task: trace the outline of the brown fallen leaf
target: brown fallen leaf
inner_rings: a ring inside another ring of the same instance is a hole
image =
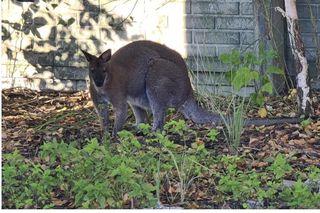
[[[260,168],[268,166],[268,163],[266,162],[258,161],[254,160],[253,162],[252,160],[251,166],[256,168]]]

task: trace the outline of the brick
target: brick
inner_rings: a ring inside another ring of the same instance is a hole
[[[311,22],[311,20],[305,19],[300,19],[299,21],[299,25],[301,33],[312,33],[313,31],[313,26]],[[316,31],[319,32],[320,32],[320,20],[317,20],[316,23],[317,27]]]
[[[311,71],[307,74],[309,74],[309,79],[310,77],[311,82],[313,81],[317,81],[316,80],[318,76],[316,65],[316,64],[317,63],[308,61],[308,69]],[[319,84],[320,86],[320,82],[319,80]]]
[[[255,37],[254,32],[240,32],[240,43],[244,45],[250,45],[254,43],[255,42],[255,38],[253,37]]]
[[[87,90],[89,86],[88,82],[84,80],[77,80],[76,83],[76,90],[79,91]]]
[[[207,93],[217,94],[221,95],[230,96],[231,94],[235,94],[239,96],[246,97],[248,97],[251,93],[255,92],[254,87],[245,87],[239,90],[241,91],[237,92],[230,86],[224,85],[200,85],[197,87],[197,91],[201,91]]]
[[[188,30],[186,32],[185,30],[186,39],[187,44],[188,43],[192,43],[192,31]]]
[[[249,46],[243,45],[242,46],[236,45],[218,45],[216,46],[217,54],[218,56],[222,54],[223,53],[228,53],[232,51],[234,49],[240,49],[240,51],[245,51],[243,50],[250,51],[254,51],[254,47],[253,46]]]
[[[2,89],[6,89],[10,88],[19,87],[27,88],[35,90],[40,90],[39,83],[40,85],[40,81],[39,79],[35,80],[35,79],[15,77],[13,78],[2,78],[1,81],[2,84],[1,85]]]
[[[305,54],[306,54],[306,56],[307,60],[314,61],[316,60],[316,49],[314,48],[308,48],[308,49]]]
[[[314,17],[316,17],[317,13],[317,8],[319,7],[315,6],[314,6],[306,4],[297,4],[297,10],[299,19],[305,19],[303,18],[310,19],[311,17],[311,12]]]
[[[75,91],[76,89],[76,83],[73,81],[69,80],[51,79],[42,79],[41,78],[42,82],[40,85],[41,90],[48,90],[65,91]]]
[[[186,60],[187,66],[193,71],[208,71],[215,72],[219,73],[224,72],[227,70],[226,66],[219,61],[217,57],[213,57],[193,56],[189,56]]]
[[[47,90],[66,91],[75,91],[76,89],[76,84],[74,81],[66,80],[52,79],[32,78],[2,78],[1,83],[2,81],[2,88],[7,88],[20,87],[29,88],[35,90]]]
[[[240,10],[241,14],[246,15],[253,15],[253,7],[252,2],[244,2],[240,3]]]
[[[52,66],[48,66],[46,67],[42,69],[41,68],[41,73],[40,71],[38,72],[33,74],[32,77],[34,78],[49,79],[54,78],[53,68]]]
[[[17,65],[28,64],[37,66],[40,65],[44,66],[49,65],[53,65],[54,50],[43,50],[42,48],[38,49],[37,50],[36,45],[34,47],[29,49],[23,50],[19,50],[19,49],[15,51],[12,49],[8,48],[4,51],[7,53],[2,55],[2,63],[5,64],[15,64]]]
[[[90,40],[94,39],[95,40],[99,40],[101,39],[100,34],[100,27],[98,26],[82,26],[77,28],[77,35],[75,36],[74,37],[78,38],[76,39]]]
[[[32,77],[40,72],[50,72],[52,71],[52,67],[50,66],[36,66],[38,67],[28,64],[2,64],[1,67],[2,68],[1,75],[3,77]]]
[[[192,82],[202,85],[228,85],[228,82],[226,81],[224,73],[220,73],[215,70],[209,70],[205,72],[204,71],[194,72],[193,71],[194,75],[192,77]]]
[[[57,43],[57,50],[55,51],[54,60],[54,64],[58,66],[75,66],[79,65],[79,60],[78,62],[79,57],[74,53],[78,52],[78,44],[77,44],[75,39],[70,39],[66,40],[59,40]]]
[[[306,2],[312,4],[319,4],[319,0],[297,0],[297,2],[296,0],[297,4],[306,3]]]
[[[304,43],[304,46],[307,48],[315,48],[316,46],[316,42],[314,36],[314,34],[313,33],[310,33],[306,34],[302,34],[302,38]],[[320,41],[320,33],[318,36],[318,40]]]
[[[186,19],[186,25],[187,29],[214,29],[215,25],[215,18],[212,16],[187,16]]]
[[[216,56],[216,51],[215,46],[211,45],[188,45],[187,47],[187,51],[188,57],[191,56]]]
[[[61,25],[57,25],[56,28],[56,38],[57,40],[66,39],[76,38],[78,37],[79,27],[68,27]]]
[[[216,20],[216,29],[231,29],[238,30],[236,29],[243,30],[249,30],[254,29],[254,22],[253,18],[249,17],[217,17]]]
[[[220,2],[200,1],[192,1],[191,4],[191,10],[193,14],[215,14],[222,15],[220,14],[229,15],[235,15],[239,14],[239,3],[224,3]]]
[[[120,21],[124,18],[126,18],[129,14],[132,18],[133,17],[137,18],[144,15],[145,10],[149,10],[150,8],[153,12],[154,10],[153,6],[158,9],[162,9],[162,8],[172,4],[171,2],[166,2],[169,4],[163,5],[161,4],[164,2],[158,1],[145,1],[137,0],[139,1],[125,0],[115,0],[117,1],[104,0],[102,1],[100,0],[100,10],[101,14],[111,15],[115,18],[121,18]]]
[[[14,31],[14,29],[11,29],[13,28],[8,25],[10,24],[2,23],[1,22],[2,37],[1,35],[2,42],[3,42],[13,37],[12,36],[12,35]]]
[[[35,29],[34,33],[30,33],[26,36],[35,40],[54,40],[56,37],[56,26],[44,25],[42,26],[37,26]]]
[[[83,5],[84,10],[87,11],[99,11],[100,9],[100,0],[78,0],[81,5]],[[72,8],[72,5],[71,6]]]
[[[235,32],[215,32],[209,31],[211,32],[194,32],[194,43],[207,44],[239,44],[240,42],[239,37],[239,33]]]
[[[96,39],[85,40],[79,39],[81,40],[77,40],[78,46],[77,52],[75,53],[75,57],[78,62],[78,65],[81,67],[87,67],[87,61],[84,56],[82,52],[81,53],[80,48],[94,55],[99,55],[105,51],[106,50],[110,48],[112,49],[113,43],[109,41],[106,42],[102,40],[94,40]]]
[[[186,14],[190,14],[191,12],[191,2],[190,1],[186,1],[185,4],[185,12]]]
[[[55,77],[59,79],[72,80],[82,80],[89,79],[88,76],[88,70],[87,68],[73,67],[55,67],[54,69],[54,73]]]
[[[101,15],[97,12],[81,12],[79,15],[79,22],[80,26],[92,26],[99,25],[110,26],[106,23],[108,22],[102,18],[106,17],[103,15],[99,16]]]

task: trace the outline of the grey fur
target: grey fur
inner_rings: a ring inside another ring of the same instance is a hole
[[[185,62],[179,53],[163,45],[150,41],[135,41],[121,48],[112,55],[110,50],[105,51],[102,55],[96,57],[84,51],[83,52],[89,62],[90,92],[93,103],[100,118],[102,128],[108,132],[108,113],[107,104],[111,103],[114,109],[116,116],[112,135],[116,136],[117,132],[122,129],[127,117],[127,106],[129,104],[133,111],[136,119],[136,125],[147,120],[147,114],[146,110],[151,110],[153,117],[153,125],[152,130],[162,128],[165,120],[166,110],[171,107],[175,108],[182,112],[185,117],[192,120],[196,123],[213,123],[218,125],[223,123],[221,118],[218,114],[212,113],[198,106],[193,96],[193,93]],[[290,117],[289,119],[280,121],[267,119],[249,119],[245,121],[247,125],[258,123],[261,125],[267,125],[287,122],[294,123],[298,121]]]

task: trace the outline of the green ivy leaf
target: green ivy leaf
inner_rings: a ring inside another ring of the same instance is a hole
[[[300,125],[304,128],[311,124],[312,123],[312,119],[308,118],[309,119],[304,119],[304,120],[300,122]]]
[[[230,52],[232,53],[222,53],[219,57],[219,58],[222,62],[226,64],[239,65],[241,62],[240,58],[240,54],[239,50],[235,50],[235,49]]]
[[[260,88],[261,93],[262,92],[266,92],[270,94],[272,94],[273,88],[273,86],[271,82],[269,82],[265,84]]]
[[[255,54],[252,52],[245,52],[243,58],[243,60],[244,64],[249,65],[254,64],[258,64],[259,66],[260,62],[257,58]]]
[[[231,83],[233,80],[235,76],[234,72],[235,74],[235,72],[231,70],[230,70],[225,73],[225,78],[231,85]]]
[[[278,67],[273,66],[269,66],[271,67],[268,67],[266,71],[268,74],[272,74],[285,75],[284,71]]]
[[[105,197],[100,195],[97,200],[99,204],[100,209],[101,208],[104,208],[106,204],[106,200]]]
[[[251,96],[252,99],[254,103],[258,105],[258,106],[262,106],[265,102],[265,100],[263,94],[260,92],[256,93],[253,93]]]
[[[238,91],[243,87],[248,86],[252,80],[256,80],[259,79],[259,73],[256,71],[252,71],[247,67],[241,67],[236,73],[234,78],[232,82],[232,86]]]

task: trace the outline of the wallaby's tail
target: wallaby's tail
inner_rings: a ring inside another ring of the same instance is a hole
[[[215,125],[230,125],[232,121],[232,117],[228,116],[223,117],[223,118],[218,114],[210,112],[200,107],[192,96],[190,96],[187,100],[179,109],[187,119],[191,119],[193,122],[201,124],[204,123],[211,123]],[[298,123],[302,120],[301,119],[296,117],[289,117],[285,118],[252,118],[244,119],[244,126],[247,126],[254,125],[258,126],[267,125],[265,126],[272,125],[288,123],[293,124]]]
[[[284,117],[286,118],[281,117],[279,118],[249,118],[244,120],[244,125],[247,126],[253,125],[260,126],[265,125],[267,126],[279,124],[286,124],[284,123],[292,124],[300,123],[301,119],[297,117]]]
[[[201,124],[204,123],[212,123],[216,125],[220,125],[223,124],[223,121],[220,115],[215,113],[210,112],[200,107],[195,100],[191,95],[186,101],[179,109],[179,111],[183,113],[183,114],[187,119],[191,119],[193,122]]]

